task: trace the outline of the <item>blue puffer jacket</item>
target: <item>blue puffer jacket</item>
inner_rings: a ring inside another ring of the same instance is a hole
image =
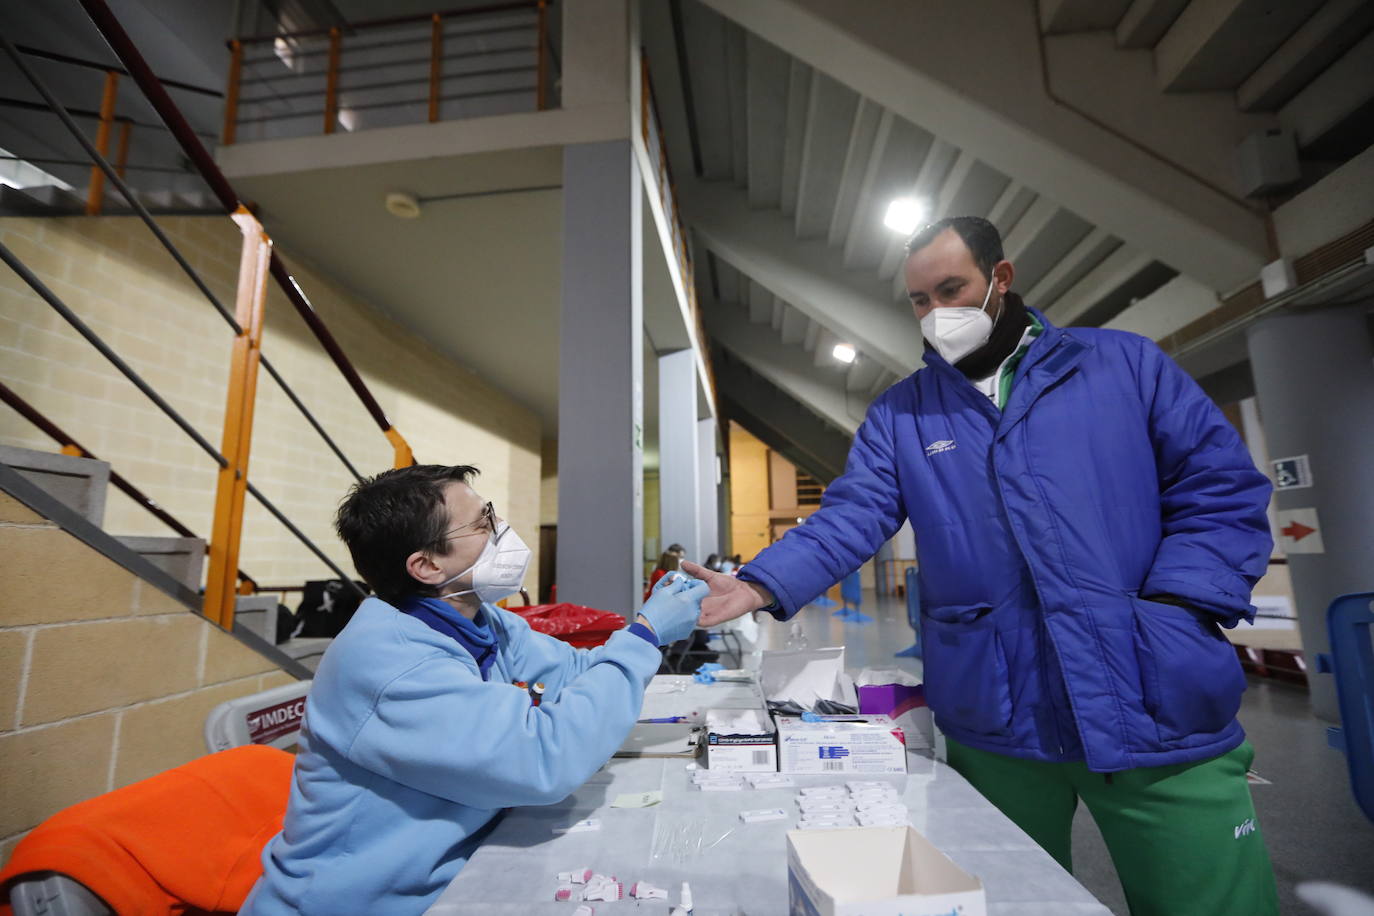
[[[942,731],[964,744],[989,751],[1036,760],[1084,760],[1097,773],[1205,759],[1235,748],[1245,737],[1235,717],[1246,682],[1233,649],[1217,628],[1253,617],[1249,591],[1266,567],[1272,544],[1265,512],[1271,485],[1255,467],[1238,435],[1201,389],[1148,339],[1117,331],[1055,328],[1047,322],[1020,365],[1004,412],[937,354],[927,351],[927,367],[888,389],[872,404],[851,448],[845,473],[827,489],[821,509],[746,566],[740,575],[769,587],[787,617],[870,557],[910,517],[916,537],[920,571],[926,695]],[[1163,595],[1187,607],[1149,600]]]

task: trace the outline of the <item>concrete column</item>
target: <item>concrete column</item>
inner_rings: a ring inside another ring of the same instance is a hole
[[[1374,438],[1374,351],[1367,313],[1372,302],[1360,307],[1278,316],[1257,323],[1248,331],[1248,349],[1271,460],[1307,455],[1313,485],[1275,491],[1280,530],[1275,533],[1287,553],[1310,683],[1314,714],[1334,722],[1338,717],[1332,676],[1315,672],[1314,655],[1329,650],[1325,611],[1332,600],[1345,593],[1374,590],[1374,572],[1369,561],[1374,554],[1374,474],[1370,473]],[[1302,529],[1291,528],[1285,538],[1285,510],[1315,508],[1318,534],[1293,539]],[[1306,552],[1319,545],[1323,552]]]
[[[679,542],[688,552],[688,559],[700,562],[704,557],[698,552],[700,527],[698,510],[700,479],[698,468],[696,371],[694,350],[686,349],[660,356],[658,360],[660,542],[664,547]]]
[[[563,252],[561,292],[559,435],[559,523],[557,573],[558,599],[630,615],[642,604],[643,497],[642,486],[642,385],[643,375],[641,181],[628,140],[565,146],[563,161]]]
[[[699,496],[696,510],[699,521],[699,555],[703,559],[713,552],[719,553],[723,546],[719,534],[718,516],[719,512],[716,451],[716,422],[713,417],[694,422],[698,452],[697,464],[699,483],[698,488]],[[695,391],[693,391],[693,403],[695,409]]]

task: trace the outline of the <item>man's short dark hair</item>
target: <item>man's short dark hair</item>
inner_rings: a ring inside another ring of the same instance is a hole
[[[984,278],[990,280],[993,267],[1004,258],[1001,235],[994,225],[984,218],[969,216],[954,216],[940,219],[920,229],[910,237],[906,245],[907,256],[928,246],[946,229],[953,229],[965,243]]]
[[[449,521],[444,501],[445,488],[450,482],[467,483],[480,472],[472,466],[415,465],[386,471],[357,483],[341,503],[335,521],[336,530],[349,549],[357,571],[379,597],[393,604],[409,595],[432,595],[435,590],[413,578],[406,569],[406,559],[417,550],[443,555],[448,553],[447,527]]]

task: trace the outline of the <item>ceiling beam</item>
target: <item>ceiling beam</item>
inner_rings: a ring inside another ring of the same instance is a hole
[[[810,348],[812,354],[814,367],[832,368],[837,364],[833,353],[834,346],[841,341],[829,330],[817,324],[812,325],[817,328],[817,332]]]
[[[1219,290],[1231,289],[1252,280],[1267,257],[1264,221],[1253,207],[1213,188],[1066,107],[1045,90],[1038,56],[1025,53],[1039,43],[1039,26],[1033,4],[996,4],[988,0],[941,6],[941,15],[932,15],[928,6],[903,0],[867,0],[861,17],[831,0],[702,0],[706,5],[915,124],[937,129],[944,140],[1139,249]],[[1000,62],[998,67],[969,68],[965,49],[970,33],[982,36],[982,55]],[[986,28],[991,8],[998,9],[997,30]]]
[[[748,310],[750,324],[761,325],[770,323],[775,304],[775,297],[756,283],[748,281],[749,303]]]
[[[722,407],[727,416],[739,423],[771,449],[826,485],[843,473],[851,440],[832,430],[823,422],[795,403],[785,394],[739,365],[727,356],[716,361],[715,372],[722,394]]]
[[[1334,128],[1361,109],[1374,94],[1374,33],[1370,32],[1340,58],[1303,89],[1279,111],[1279,122],[1293,132],[1300,148],[1313,145]]]
[[[872,361],[861,356],[849,364],[849,371],[844,374],[844,386],[847,391],[866,391],[873,387],[873,383],[883,374],[883,367]]]
[[[881,158],[891,126],[891,114],[868,100],[861,98],[850,130],[849,139],[827,235],[828,245],[838,246],[845,242],[856,210],[872,171],[876,167],[875,158]]]
[[[1130,0],[1039,0],[1041,28],[1048,34],[1060,34],[1073,32],[1114,29],[1130,4]]]
[[[823,73],[813,72],[810,82],[810,91],[803,140],[794,218],[795,234],[801,238],[819,238],[826,234],[831,216],[831,203],[835,197],[847,149],[848,135],[845,131],[853,122],[859,103],[859,95]]]
[[[929,143],[923,162],[911,186],[910,195],[929,204],[952,167],[959,153],[957,148],[937,137]],[[907,238],[900,233],[889,231],[883,254],[878,266],[878,276],[885,278],[899,272],[898,268],[903,258]]]
[[[1119,47],[1129,49],[1152,49],[1191,0],[1134,0],[1116,27],[1116,42]]]
[[[1027,250],[1038,235],[1048,227],[1060,209],[1054,202],[1039,196],[1009,234],[1005,235],[1003,246],[1005,257],[1015,263]]]
[[[747,33],[729,23],[725,23],[725,51],[727,80],[726,87],[727,110],[729,114],[731,169],[733,180],[743,187],[747,182],[749,150],[748,145],[749,134],[746,95],[746,58],[745,41]]]
[[[1153,262],[1153,257],[1123,244],[1060,297],[1046,313],[1049,319],[1063,328],[1072,324],[1102,299],[1128,282]]]
[[[852,435],[862,419],[862,410],[867,404],[860,404],[858,417],[850,415],[842,376],[838,371],[830,372],[818,371],[807,353],[799,347],[786,345],[768,328],[753,326],[735,320],[725,305],[708,301],[703,304],[703,319],[711,339],[745,363],[755,372],[815,413],[840,432]]]
[[[1360,39],[1374,24],[1374,5],[1365,0],[1330,0],[1301,26],[1240,85],[1236,92],[1237,107],[1246,112],[1275,110],[1289,100]]]
[[[977,162],[976,158],[967,151],[960,151],[955,161],[941,186],[931,209],[931,218],[936,220],[952,215],[965,215],[951,213],[950,208],[957,196],[962,192],[970,177]]]
[[[1323,0],[1285,0],[1277,4],[1269,0],[1193,0],[1184,9],[1156,46],[1154,54],[1156,81],[1161,91],[1233,90],[1270,55],[1319,7]]]
[[[750,33],[746,40],[746,106],[748,145],[747,184],[750,206],[775,208],[781,205],[783,145],[786,134],[787,109],[786,104],[790,66],[788,57],[773,45]]]
[[[796,309],[788,307],[784,309],[782,321],[779,330],[781,338],[783,344],[791,346],[803,346],[805,340],[809,319],[802,313]]]
[[[868,249],[862,242],[866,237],[864,222],[873,218],[875,195],[882,193],[879,185],[891,144],[895,118],[890,111],[883,109],[871,151],[863,170],[862,178],[854,204],[847,216],[847,223],[837,239],[832,239],[832,245],[838,241],[843,243],[843,261],[846,267],[852,269],[859,266],[858,260],[865,255]]]
[[[920,366],[920,331],[908,310],[896,307],[885,298],[885,283],[856,276],[844,270],[840,253],[828,248],[823,241],[797,242],[786,219],[774,212],[750,210],[742,193],[717,183],[696,183],[681,195],[688,219],[704,244],[721,258],[818,323],[844,337],[860,351],[881,362],[895,374],[904,375]]]
[[[1108,255],[1121,243],[1099,228],[1095,228],[1037,282],[1025,296],[1027,302],[1042,310],[1049,308],[1074,282]]]
[[[780,207],[783,213],[790,217],[795,215],[809,103],[811,91],[812,69],[804,63],[794,58],[790,58],[785,126],[785,141],[780,178]]]

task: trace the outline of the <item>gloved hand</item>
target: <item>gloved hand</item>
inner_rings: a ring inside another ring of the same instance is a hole
[[[661,647],[688,637],[696,627],[701,611],[701,600],[709,594],[709,587],[706,583],[679,572],[666,574],[654,587],[650,597],[641,608],[640,614],[655,633]]]

